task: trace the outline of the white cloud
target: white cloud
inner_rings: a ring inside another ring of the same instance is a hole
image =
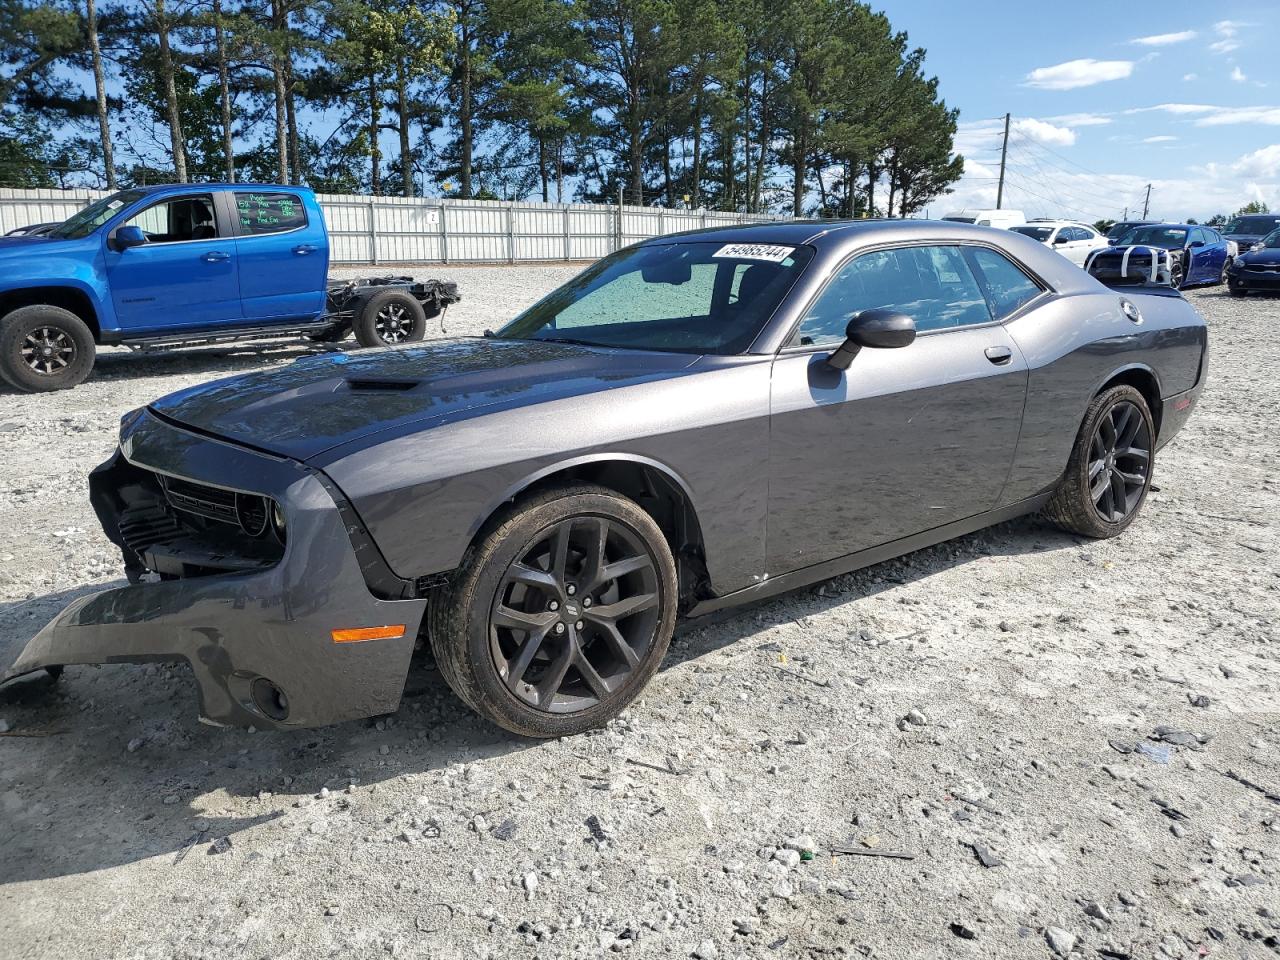
[[[1073,129],[1034,118],[1019,118],[1011,122],[1011,133],[1019,133],[1036,142],[1052,145],[1063,146],[1072,146],[1076,141],[1076,135]]]
[[[1133,74],[1134,62],[1125,60],[1103,61],[1090,58],[1085,58],[1065,62],[1054,66],[1035,68],[1025,78],[1025,85],[1042,89],[1059,90],[1068,90],[1126,78]]]
[[[1211,44],[1209,48],[1212,52],[1219,54],[1228,54],[1241,47],[1241,43],[1237,36],[1241,28],[1252,26],[1252,24],[1244,21],[1223,20],[1215,23],[1212,28],[1219,39]]]
[[[1230,76],[1233,81],[1239,83],[1245,83],[1248,79],[1239,66],[1233,68]]]
[[[1182,79],[1185,81],[1192,81],[1196,80],[1198,75],[1193,72],[1184,75]]]
[[[1200,117],[1194,122],[1198,126],[1218,126],[1240,124],[1255,124],[1273,126],[1280,126],[1280,107],[1270,106],[1258,107],[1224,107],[1214,108],[1212,113]]]
[[[1251,178],[1268,179],[1275,179],[1280,178],[1280,144],[1273,144],[1245,155],[1231,165],[1231,172],[1237,175]]]
[[[1198,34],[1193,30],[1188,30],[1177,32],[1167,33],[1135,38],[1128,43],[1146,46],[1165,46],[1188,41],[1195,38]]]
[[[1175,136],[1167,135],[1158,135],[1145,138],[1140,142],[1149,144],[1169,142],[1175,141],[1179,138]]]
[[[1164,103],[1150,107],[1134,108],[1124,111],[1128,114],[1133,114],[1158,111],[1179,115],[1188,115],[1208,113],[1222,109],[1215,106],[1203,104],[1171,103]]]
[[[1084,113],[1075,113],[1045,118],[1048,122],[1068,127],[1074,127],[1106,125],[1112,123],[1110,116],[1104,114]]]

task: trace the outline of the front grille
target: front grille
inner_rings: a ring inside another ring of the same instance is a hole
[[[280,562],[284,552],[284,530],[272,521],[273,502],[258,494],[239,493],[190,480],[157,474],[118,458],[120,464],[107,473],[94,475],[90,486],[99,485],[98,500],[110,505],[119,544],[126,550],[126,564],[132,566],[131,554],[142,567],[166,577],[193,577],[238,571],[262,570]]]
[[[204,517],[228,523],[237,524],[236,496],[234,492],[177,478],[161,476],[161,483],[169,503],[175,508]]]

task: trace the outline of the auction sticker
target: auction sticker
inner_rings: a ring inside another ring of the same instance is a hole
[[[726,258],[760,260],[780,263],[789,257],[794,251],[795,247],[779,245],[737,243],[724,245],[713,256],[717,258]]]

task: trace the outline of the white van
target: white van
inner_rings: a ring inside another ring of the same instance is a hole
[[[1006,229],[1026,223],[1026,219],[1022,211],[1007,209],[991,209],[985,210],[964,211],[943,216],[944,221],[968,223],[983,226]]]

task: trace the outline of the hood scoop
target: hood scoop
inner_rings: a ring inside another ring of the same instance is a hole
[[[420,385],[420,381],[412,380],[373,378],[346,378],[345,382],[349,390],[359,392],[402,392],[411,390]]]

